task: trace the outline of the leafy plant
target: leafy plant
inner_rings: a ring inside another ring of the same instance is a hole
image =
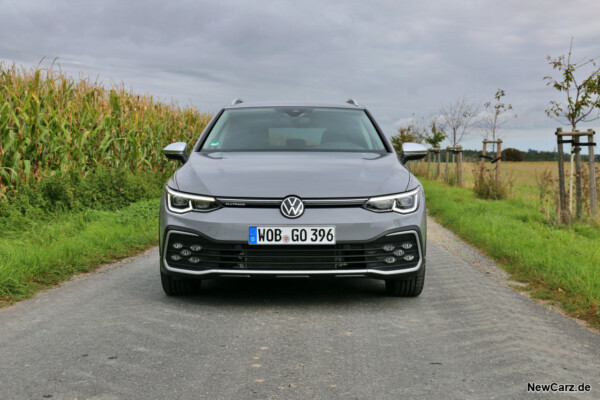
[[[588,122],[600,118],[592,113],[600,107],[600,66],[596,65],[599,57],[578,63],[571,62],[573,41],[572,42],[567,56],[563,55],[556,58],[548,56],[547,59],[552,68],[558,72],[560,77],[544,76],[547,85],[566,95],[566,102],[550,101],[550,106],[546,111],[547,116],[561,123],[571,126],[574,131],[579,122]]]
[[[503,136],[500,131],[502,127],[512,119],[516,118],[517,115],[511,113],[513,109],[512,105],[503,103],[502,99],[505,95],[505,91],[499,88],[494,95],[494,101],[484,103],[483,110],[480,120],[480,124],[484,132],[484,138],[495,141],[499,139]]]
[[[486,168],[483,173],[477,169],[473,170],[474,181],[473,190],[477,198],[489,200],[497,200],[506,199],[510,193],[512,186],[512,181],[509,179],[501,179],[497,181],[496,178],[495,168]]]
[[[418,143],[422,143],[424,139],[424,135],[421,128],[417,122],[413,122],[405,126],[398,128],[398,134],[391,137],[391,141],[394,148],[398,154],[401,154],[402,144],[412,142]]]
[[[429,133],[424,136],[424,141],[432,147],[435,148],[440,148],[441,144],[447,137],[447,135],[444,129],[440,124],[436,122],[436,119],[432,117],[429,122]]]
[[[557,179],[554,178],[550,170],[546,169],[538,176],[536,173],[536,185],[539,193],[539,197],[540,212],[543,214],[547,221],[553,225],[558,225],[559,205],[558,197],[559,195],[557,188]]]
[[[75,80],[51,68],[36,68],[29,70],[22,67],[0,63],[0,177],[0,199],[19,185],[35,185],[56,174],[77,174],[84,177],[97,169],[165,172],[173,170],[174,164],[163,157],[161,150],[165,145],[174,141],[184,141],[193,144],[212,116],[192,108],[182,108],[175,104],[167,105],[156,101],[150,96],[133,94],[119,85],[107,90],[100,82],[84,79]]]

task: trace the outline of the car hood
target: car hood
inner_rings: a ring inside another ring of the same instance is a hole
[[[205,153],[193,152],[189,159],[176,173],[174,177],[177,190],[189,193],[222,197],[265,198],[280,198],[290,195],[295,195],[305,198],[362,197],[402,192],[406,190],[410,180],[410,173],[398,160],[396,154],[388,153],[383,155],[374,153],[262,152],[239,152]]]

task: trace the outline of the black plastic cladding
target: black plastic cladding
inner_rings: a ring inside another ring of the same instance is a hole
[[[381,237],[372,241],[363,243],[339,243],[335,245],[250,245],[246,243],[228,243],[214,242],[203,237],[183,234],[172,232],[169,236],[169,242],[166,247],[166,259],[171,267],[188,270],[205,270],[218,268],[220,270],[242,270],[246,269],[261,270],[292,270],[361,269],[377,269],[381,270],[411,268],[417,265],[419,261],[419,255],[416,235],[409,233]],[[385,244],[392,244],[395,250],[389,251],[382,250]],[[203,248],[198,251],[194,251],[189,247],[196,243]],[[400,245],[407,242],[412,244],[411,249],[403,249]],[[405,254],[396,257],[392,252],[402,249]],[[200,259],[199,263],[192,263],[188,261],[192,256]],[[395,261],[389,264],[383,260],[387,257],[394,257]],[[402,259],[407,255],[413,255],[415,259],[408,261]],[[182,247],[178,249],[173,248],[173,243],[181,243]],[[184,256],[180,253],[185,250],[189,251],[190,255]],[[178,260],[173,259],[174,254],[182,258]]]

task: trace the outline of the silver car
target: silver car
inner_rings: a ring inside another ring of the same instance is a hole
[[[222,277],[365,277],[385,280],[387,293],[394,296],[418,296],[423,289],[426,263],[426,212],[424,192],[420,183],[403,164],[408,160],[422,158],[427,153],[423,145],[404,143],[401,160],[367,109],[352,101],[343,104],[293,103],[244,103],[238,100],[216,114],[195,145],[189,156],[186,143],[172,143],[163,150],[166,156],[183,164],[165,186],[160,209],[160,270],[163,289],[167,295],[182,295],[197,292],[203,279]]]

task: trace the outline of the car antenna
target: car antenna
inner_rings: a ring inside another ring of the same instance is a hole
[[[230,106],[233,106],[238,104],[243,103],[243,100],[239,99],[240,98],[236,98],[231,102]]]
[[[360,106],[359,105],[355,99],[351,98],[347,100],[346,103],[356,106]]]

